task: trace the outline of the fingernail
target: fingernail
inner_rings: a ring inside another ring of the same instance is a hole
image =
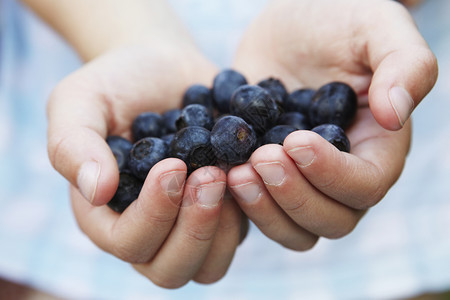
[[[163,190],[169,195],[177,194],[180,193],[183,188],[185,183],[186,173],[187,172],[181,171],[173,171],[162,174],[160,177],[160,183]]]
[[[285,173],[284,166],[279,162],[273,162],[269,163],[262,163],[255,165],[255,169],[262,178],[265,183],[269,185],[278,186],[282,184],[284,182],[285,178]]]
[[[87,161],[89,162],[84,162],[80,168],[77,178],[77,183],[79,190],[84,197],[91,203],[92,203],[95,196],[96,191],[99,177],[100,173],[100,163],[93,161]]]
[[[413,110],[414,106],[414,102],[412,98],[408,92],[404,88],[396,86],[397,87],[392,87],[389,91],[389,99],[399,121],[399,125],[400,124],[402,128],[403,126],[411,114]]]
[[[196,195],[197,199],[197,203],[202,206],[208,208],[217,206],[220,201],[223,197],[225,190],[225,182],[214,182],[197,187],[197,191]]]
[[[288,155],[295,161],[298,166],[302,167],[306,167],[310,165],[311,165],[315,158],[315,153],[312,147],[310,146],[304,146],[300,147],[297,147],[287,151]]]
[[[261,193],[261,189],[259,185],[255,183],[251,182],[250,182],[239,185],[237,185],[230,187],[238,197],[241,200],[247,204],[250,204],[256,202],[260,197]]]

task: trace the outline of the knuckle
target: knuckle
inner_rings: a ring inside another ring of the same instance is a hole
[[[377,180],[374,184],[373,189],[372,187],[372,192],[368,193],[366,197],[361,200],[354,208],[358,209],[359,210],[366,210],[374,206],[378,203],[383,199],[387,192],[387,189],[383,183],[379,180]]]
[[[202,272],[202,273],[197,275],[194,277],[194,281],[203,284],[211,284],[217,282],[225,276],[226,272],[226,269],[225,271],[217,272]]]
[[[324,237],[331,239],[338,239],[343,237],[351,233],[356,226],[357,222],[346,222],[345,224],[335,227],[329,232],[325,234],[324,233]]]
[[[316,236],[300,239],[296,236],[294,240],[291,239],[282,241],[279,242],[287,248],[296,251],[302,252],[307,251],[313,248],[317,243],[320,237]]]
[[[181,287],[185,285],[190,280],[186,279],[178,278],[165,273],[154,273],[152,274],[147,276],[149,280],[153,282],[156,285],[163,288],[170,289],[176,289]]]
[[[118,258],[129,263],[142,263],[146,262],[147,258],[144,259],[141,255],[134,250],[133,251],[133,247],[130,247],[130,244],[125,242],[116,242],[112,244],[112,246],[111,253]]]
[[[283,205],[283,209],[286,213],[290,214],[294,214],[299,210],[307,206],[308,203],[312,200],[311,197],[307,197],[306,195],[301,195],[297,197],[293,199],[292,199],[284,204]]]
[[[48,142],[48,153],[49,159],[52,165],[56,170],[61,171],[61,166],[66,160],[65,158],[67,153],[70,151],[71,135],[69,134],[59,134],[61,135],[53,136],[49,137]]]
[[[149,202],[138,198],[134,207],[137,211],[138,218],[132,220],[138,219],[143,220],[147,224],[154,226],[160,226],[171,225],[176,221],[177,215],[176,213],[169,214],[164,212],[158,213],[158,211],[151,207],[146,207]]]
[[[213,240],[214,236],[214,231],[206,229],[202,227],[197,226],[195,227],[188,228],[184,231],[189,240],[193,240],[197,242],[202,242],[202,243],[206,242],[210,242]]]

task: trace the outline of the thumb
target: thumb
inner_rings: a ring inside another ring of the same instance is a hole
[[[372,113],[379,124],[389,130],[397,130],[402,128],[414,109],[430,91],[436,82],[438,74],[438,67],[436,58],[418,31],[411,17],[405,8],[395,3],[389,2],[393,7],[387,15],[388,19],[386,28],[390,30],[388,35],[384,30],[374,28],[367,35],[371,38],[367,43],[367,49],[370,66],[374,72],[369,91],[369,103]]]
[[[84,197],[93,205],[102,205],[107,203],[113,196],[118,186],[119,174],[117,163],[105,140],[108,130],[108,122],[111,118],[108,114],[108,108],[105,101],[101,101],[100,96],[79,85],[70,75],[57,86],[50,97],[47,108],[48,120],[48,150],[49,158],[54,168],[79,190]]]

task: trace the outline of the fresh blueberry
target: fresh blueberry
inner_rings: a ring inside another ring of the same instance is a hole
[[[297,130],[295,127],[287,125],[276,125],[266,132],[262,139],[262,143],[263,145],[268,144],[276,144],[283,145],[284,139],[291,133]]]
[[[277,124],[280,125],[289,125],[294,127],[298,130],[308,130],[312,129],[307,116],[301,113],[293,111],[294,112],[288,112],[281,114],[278,120]]]
[[[212,92],[214,101],[219,113],[224,114],[230,112],[230,100],[233,93],[238,87],[247,84],[247,80],[242,74],[234,70],[230,69],[225,69],[216,75],[213,82]]]
[[[180,115],[176,121],[176,125],[178,130],[190,126],[198,126],[203,127],[210,130],[214,124],[214,119],[212,115],[205,106],[198,104],[190,104],[182,109]]]
[[[188,172],[189,173],[200,167],[211,165],[215,165],[216,161],[216,158],[211,146],[211,135],[209,130],[199,126],[189,126],[180,130],[175,134],[170,146],[171,157],[175,157],[181,159],[186,163]]]
[[[298,112],[303,114],[307,116],[309,112],[309,108],[312,102],[312,99],[315,93],[315,89],[302,88],[304,89],[299,89],[294,91],[286,97],[283,105],[286,112]]]
[[[119,213],[122,213],[131,203],[137,199],[142,188],[143,182],[131,174],[127,172],[120,172],[119,184],[114,196],[107,204],[110,208]]]
[[[280,107],[282,107],[284,102],[288,95],[288,93],[283,83],[278,79],[271,77],[268,78],[263,80],[258,83],[257,85],[263,88],[268,91],[271,96],[277,103]]]
[[[182,103],[183,107],[193,104],[199,104],[205,106],[212,115],[214,111],[214,102],[211,90],[207,87],[200,84],[196,84],[189,87],[184,93]]]
[[[131,150],[132,146],[132,143],[126,139],[122,137],[118,136],[107,136],[106,141],[116,159],[118,165],[119,171],[124,171],[128,166],[128,162],[129,154]]]
[[[265,89],[255,85],[243,85],[234,92],[232,96],[230,105],[231,113],[244,119],[248,124],[252,125],[258,135],[262,135],[269,129],[275,125],[278,119],[280,112],[275,101]]]
[[[215,154],[219,160],[229,165],[236,165],[241,164],[247,161],[255,148],[257,142],[257,138],[255,133],[251,126],[245,122],[242,118],[235,116],[226,116],[219,119],[214,126],[211,132],[211,143]]]
[[[314,95],[309,112],[309,118],[313,127],[322,124],[329,123],[337,125],[345,130],[353,121],[356,115],[357,107],[357,96],[354,90],[347,84],[340,82],[331,82],[319,88]]]
[[[166,143],[167,147],[170,147],[170,145],[175,135],[175,133],[172,133],[164,135],[160,138]]]
[[[348,138],[342,128],[334,124],[323,124],[313,128],[312,131],[317,133],[341,151],[350,152],[350,143]]]
[[[176,121],[180,115],[181,113],[181,109],[172,109],[163,113],[162,116],[163,131],[162,135],[173,133],[177,131],[176,125]]]
[[[147,137],[140,140],[135,143],[132,148],[130,152],[130,156],[128,165],[130,170],[134,176],[141,180],[145,180],[146,177],[151,168],[157,163],[167,157],[168,151],[166,143],[162,139],[158,138],[151,137]]]
[[[160,137],[162,133],[163,124],[161,115],[157,113],[151,112],[144,112],[139,115],[133,120],[132,127],[132,133],[135,142],[143,138],[148,137]]]

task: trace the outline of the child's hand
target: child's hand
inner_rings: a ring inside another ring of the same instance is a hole
[[[283,146],[268,145],[257,149],[247,164],[233,168],[228,175],[228,182],[235,197],[246,214],[266,235],[285,246],[293,249],[304,250],[313,246],[319,236],[334,238],[342,237],[351,231],[367,209],[380,201],[400,175],[409,149],[411,128],[408,118],[413,109],[431,89],[437,78],[437,64],[434,56],[418,32],[407,10],[394,1],[324,0],[283,0],[272,2],[250,27],[243,40],[235,60],[235,68],[242,71],[253,83],[273,75],[284,81],[290,90],[301,87],[318,87],[330,81],[342,81],[351,85],[357,92],[360,102],[356,121],[348,131],[352,149],[350,154],[339,151],[315,133],[304,131],[295,132],[288,136]]]
[[[389,130],[397,130],[401,128],[413,110],[431,89],[436,81],[438,72],[436,59],[417,29],[411,16],[403,6],[391,0],[369,0],[365,1],[351,0],[336,1],[330,0],[282,0],[272,2],[250,27],[245,35],[235,60],[235,66],[251,79],[256,80],[272,75],[280,77],[292,89],[300,86],[315,87],[332,80],[339,80],[350,84],[360,96],[362,106],[369,104],[374,117],[380,125]]]
[[[49,128],[48,133],[49,142],[48,147],[50,159],[56,170],[66,177],[71,184],[71,198],[75,215],[80,227],[99,247],[125,261],[131,262],[136,269],[160,286],[171,288],[178,287],[192,279],[202,282],[215,282],[224,275],[230,263],[241,236],[241,225],[245,228],[240,209],[230,197],[223,197],[226,189],[226,176],[223,171],[215,167],[204,167],[192,173],[185,184],[186,166],[181,160],[172,158],[162,161],[152,168],[137,199],[121,214],[117,214],[105,205],[112,197],[118,185],[119,173],[116,160],[105,141],[106,135],[119,135],[130,138],[131,121],[140,113],[148,110],[161,112],[180,105],[183,91],[191,84],[198,83],[209,85],[216,72],[216,68],[197,53],[188,49],[162,48],[155,46],[126,47],[98,57],[62,81],[52,94],[48,107]]]

